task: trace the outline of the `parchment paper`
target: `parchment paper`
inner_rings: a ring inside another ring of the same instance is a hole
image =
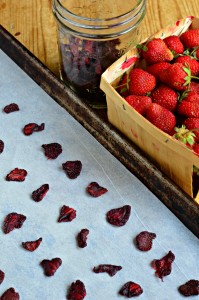
[[[16,212],[26,215],[27,218],[21,229],[16,229],[6,235],[0,227],[0,269],[5,272],[5,280],[0,286],[0,295],[10,287],[14,287],[22,300],[61,300],[66,299],[67,290],[72,282],[79,279],[84,282],[87,292],[86,300],[108,300],[125,299],[117,293],[126,281],[133,281],[141,285],[144,292],[138,299],[161,300],[172,300],[185,299],[178,293],[178,286],[191,279],[198,279],[199,270],[198,261],[198,240],[149,190],[102,146],[76,121],[0,50],[0,137],[5,143],[5,150],[0,156],[0,222],[2,227],[5,216],[9,213]],[[160,259],[171,250],[176,256],[171,274],[165,278],[163,282],[155,276],[151,264],[152,259]],[[111,226],[106,220],[106,213],[109,209],[120,207],[127,204],[131,205],[132,209],[130,218],[125,226],[118,228]],[[137,249],[133,241],[136,235],[143,230],[154,232],[157,236],[153,243],[152,251],[142,252]],[[73,180],[69,179],[62,169],[62,164],[68,160],[81,160],[83,167],[79,177]],[[44,259],[51,259],[59,256],[62,260],[62,264],[53,277],[46,277],[39,263]],[[49,160],[45,157],[41,145],[56,142],[62,144],[63,152],[56,160]],[[104,263],[122,265],[122,270],[112,277],[105,273],[96,275],[92,270],[93,267]],[[67,205],[76,209],[78,217],[69,223],[58,223],[57,219],[62,205]],[[107,193],[100,197],[94,199],[86,193],[86,187],[92,180],[109,189]],[[28,175],[24,182],[9,182],[5,180],[6,175],[15,167],[27,169]],[[47,182],[50,188],[44,199],[38,204],[31,199],[31,192]],[[25,136],[22,131],[23,127],[29,122],[34,122],[38,124],[45,123],[45,130],[41,132],[36,132],[29,136]],[[89,228],[88,246],[83,249],[77,247],[76,240],[76,235],[83,228]],[[41,237],[43,238],[41,245],[35,252],[29,252],[22,248],[21,243],[27,241],[35,240]],[[17,103],[21,111],[5,114],[2,110],[4,106],[13,102]]]

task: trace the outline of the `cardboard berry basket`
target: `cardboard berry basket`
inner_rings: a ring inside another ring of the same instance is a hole
[[[193,196],[193,166],[199,168],[199,156],[198,156],[181,142],[160,130],[151,123],[145,118],[134,110],[118,93],[115,88],[124,74],[129,72],[139,60],[139,54],[137,48],[134,47],[121,57],[102,74],[100,87],[106,93],[108,120],[132,141],[142,149],[152,160],[162,172],[169,176],[177,185],[198,203],[199,203],[199,188]],[[188,17],[178,21],[173,25],[163,29],[149,38],[164,38],[171,35],[179,35],[191,28],[199,28],[199,19],[192,17]],[[139,42],[141,43],[145,42],[149,39]]]

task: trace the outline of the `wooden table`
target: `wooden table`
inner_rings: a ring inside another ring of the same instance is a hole
[[[51,7],[52,5],[52,0],[0,0],[0,24],[3,26],[13,35],[29,50],[47,66],[52,71],[59,77],[59,63],[56,33],[56,26]],[[165,1],[159,0],[147,0],[147,5],[146,16],[140,28],[140,40],[154,33],[163,27],[173,23],[178,19],[191,15],[199,17],[199,0],[169,0]]]

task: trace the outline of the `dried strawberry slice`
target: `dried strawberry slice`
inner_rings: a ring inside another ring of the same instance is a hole
[[[70,287],[67,297],[68,300],[83,300],[86,296],[86,290],[85,286],[83,282],[79,280],[76,280],[76,282],[73,282]]]
[[[93,271],[96,273],[103,273],[105,272],[109,274],[110,277],[111,275],[111,277],[115,275],[116,273],[122,269],[122,268],[123,267],[109,264],[101,264],[98,266],[93,268]]]
[[[75,161],[66,161],[66,162],[62,164],[63,169],[66,173],[70,179],[74,179],[78,177],[80,174],[82,169],[82,165],[81,161],[77,160]]]
[[[45,259],[41,261],[40,265],[43,267],[45,275],[48,276],[53,276],[57,270],[61,265],[62,264],[62,260],[59,258],[52,258],[54,259],[50,260]]]
[[[1,139],[0,141],[0,154],[3,152],[4,148],[4,143]]]
[[[43,123],[40,124],[42,125],[39,125],[35,123],[28,123],[28,124],[24,126],[23,130],[24,134],[28,136],[32,134],[34,132],[36,132],[43,131],[45,127],[45,124]]]
[[[7,289],[3,294],[0,299],[3,300],[19,300],[20,298],[19,294],[15,291],[15,289],[11,287],[12,288]]]
[[[49,185],[47,184],[43,184],[43,185],[34,191],[32,193],[32,199],[36,202],[38,202],[42,200],[45,196],[49,189]]]
[[[89,232],[89,230],[87,229],[83,229],[78,233],[77,238],[77,242],[79,247],[82,248],[86,247],[87,245],[87,239]]]
[[[5,218],[3,226],[3,230],[5,234],[7,234],[15,229],[17,229],[21,228],[23,224],[26,219],[26,216],[19,214],[15,212],[8,214]]]
[[[19,107],[16,103],[12,103],[4,107],[4,109],[3,109],[5,113],[8,113],[6,114],[11,113],[17,111],[19,111]]]
[[[152,262],[152,267],[156,270],[155,274],[163,281],[163,277],[169,275],[171,272],[172,268],[172,264],[175,259],[175,256],[170,250],[167,255],[166,255],[162,258],[158,260],[154,259]]]
[[[5,275],[5,274],[1,269],[0,271],[0,284],[4,281]]]
[[[178,289],[181,294],[188,297],[189,296],[199,295],[199,280],[195,280],[194,279],[190,280],[184,284],[180,286],[179,287]]]
[[[27,171],[24,169],[14,168],[16,169],[13,169],[8,175],[7,173],[6,180],[9,181],[16,181],[20,182],[24,181],[26,176],[27,176]]]
[[[36,250],[38,248],[42,241],[42,238],[37,239],[39,240],[32,241],[22,242],[22,247],[28,251],[32,252]]]
[[[134,282],[130,281],[126,283],[125,283],[121,289],[120,288],[119,294],[123,296],[127,296],[125,297],[130,298],[132,297],[141,295],[143,292],[143,291],[142,287],[138,284]]]
[[[87,187],[86,189],[89,194],[94,197],[98,197],[104,194],[108,191],[107,189],[101,186],[96,182],[91,182]]]
[[[154,233],[149,232],[147,231],[142,231],[144,232],[140,232],[136,237],[136,243],[139,250],[144,251],[149,251],[152,247],[152,240],[156,238],[156,234]]]
[[[49,144],[43,144],[42,147],[44,149],[44,153],[47,158],[50,159],[56,159],[62,152],[62,146],[58,143],[51,143]]]
[[[71,222],[75,217],[76,219],[76,210],[73,208],[71,208],[68,206],[63,205],[60,211],[60,214],[58,220],[59,223],[64,222]]]
[[[117,226],[124,226],[128,220],[130,216],[131,212],[131,207],[130,205],[126,205],[124,206],[119,208],[113,209],[107,212],[106,217],[107,215],[107,221],[111,224]]]

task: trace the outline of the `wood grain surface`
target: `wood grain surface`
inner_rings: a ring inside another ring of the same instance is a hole
[[[13,35],[29,50],[37,57],[52,71],[59,77],[59,62],[56,32],[56,24],[52,12],[52,0],[0,0],[0,24],[8,30]],[[140,27],[140,40],[154,33],[163,27],[173,23],[178,19],[191,15],[199,17],[199,0],[165,0],[167,1],[159,0],[147,0],[147,6],[146,15]]]

